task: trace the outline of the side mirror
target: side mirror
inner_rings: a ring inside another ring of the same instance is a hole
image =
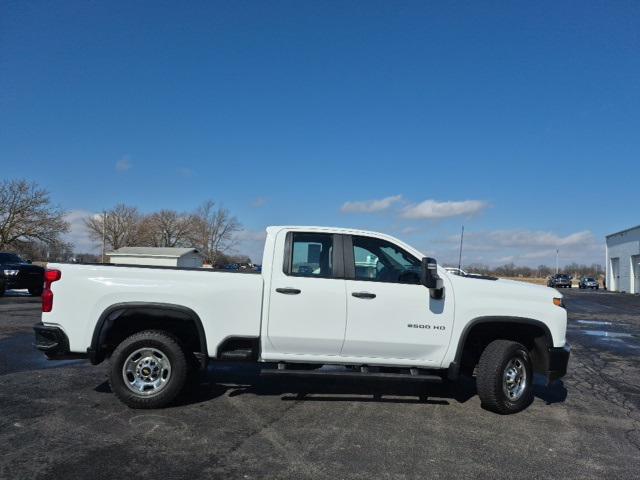
[[[32,264],[32,260],[28,259],[26,261],[27,264]]]
[[[435,259],[428,257],[423,257],[421,265],[421,284],[428,288],[433,299],[434,298],[442,298],[444,293],[443,282],[439,276],[437,270],[437,263]]]

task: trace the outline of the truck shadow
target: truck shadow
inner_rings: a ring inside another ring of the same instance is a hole
[[[547,386],[544,377],[535,376],[533,387],[534,396],[544,401],[548,405],[565,402],[568,395],[568,392],[562,380],[558,380],[548,385]]]
[[[174,407],[184,406],[207,402],[223,396],[235,397],[245,395],[253,395],[275,397],[279,396],[284,401],[388,403],[449,405],[453,403],[465,403],[477,394],[475,379],[463,377],[456,383],[446,382],[442,384],[431,383],[364,379],[283,378],[262,378],[257,367],[246,365],[220,366],[215,364],[192,381],[174,403]],[[561,380],[545,387],[542,377],[534,380],[534,396],[543,400],[547,405],[566,401],[567,391]],[[103,393],[111,392],[106,382],[96,387],[95,391]]]

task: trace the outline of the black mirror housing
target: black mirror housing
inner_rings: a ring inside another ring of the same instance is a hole
[[[437,263],[435,259],[430,257],[423,257],[421,264],[421,284],[423,285],[432,291],[432,293],[437,290],[442,291],[443,287],[443,280],[439,277],[437,269]]]

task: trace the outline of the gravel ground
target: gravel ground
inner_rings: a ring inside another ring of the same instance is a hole
[[[32,348],[31,325],[39,320],[39,304],[30,297],[11,293],[0,300],[0,446],[0,479],[80,478],[106,479],[115,478],[368,478],[639,478],[640,462],[640,296],[574,290],[565,292],[570,318],[568,337],[574,348],[567,377],[551,386],[537,385],[534,405],[518,415],[499,416],[481,409],[472,380],[453,390],[431,385],[362,381],[261,380],[253,368],[219,364],[210,367],[200,384],[184,395],[175,407],[157,411],[135,411],[124,407],[110,392],[106,381],[106,364],[94,367],[83,361],[50,362]]]

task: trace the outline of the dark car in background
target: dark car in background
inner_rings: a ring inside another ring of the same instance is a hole
[[[6,290],[13,289],[28,289],[29,293],[34,296],[38,296],[42,294],[44,281],[44,268],[34,265],[29,262],[24,260],[14,253],[8,253],[0,252],[0,295],[3,295]]]
[[[547,285],[548,287],[557,288],[571,288],[572,284],[572,277],[566,274],[556,274],[549,278]]]
[[[591,277],[582,277],[580,280],[579,284],[579,288],[582,289],[594,289],[598,290],[599,288],[599,284],[597,280],[595,278]]]

